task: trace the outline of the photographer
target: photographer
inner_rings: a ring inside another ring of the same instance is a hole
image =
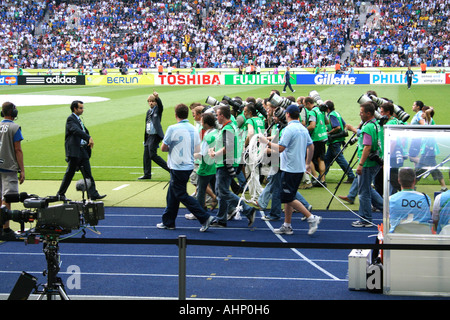
[[[227,216],[229,208],[234,209],[239,202],[239,197],[230,191],[231,180],[234,178],[239,159],[237,141],[237,134],[236,127],[231,120],[231,112],[229,106],[219,106],[216,112],[218,122],[222,127],[217,135],[215,148],[209,150],[209,156],[215,160],[216,166],[216,194],[219,199],[219,206],[217,215],[211,226],[220,227],[227,227]],[[248,226],[250,227],[254,224],[256,209],[249,206],[245,203],[242,203],[243,207],[243,213],[249,220]]]
[[[327,110],[329,120],[328,129],[328,146],[327,151],[325,157],[326,175],[332,162],[334,158],[338,164],[347,176],[347,183],[352,183],[355,178],[353,171],[348,162],[341,151],[341,148],[344,143],[345,139],[345,135],[343,135],[346,123],[340,114],[335,110],[334,103],[330,100],[325,102]]]
[[[356,172],[358,176],[359,215],[361,219],[352,223],[352,227],[372,227],[372,201],[383,204],[383,199],[371,186],[374,179],[380,168],[379,159],[376,159],[381,149],[381,144],[380,135],[381,129],[374,116],[376,108],[374,102],[366,102],[360,105],[360,116],[363,123],[361,127],[361,133],[358,139],[358,147],[357,152],[359,163]]]
[[[400,186],[398,182],[398,170],[403,164],[403,156],[402,151],[400,145],[392,144],[393,149],[390,151],[391,157],[390,163],[391,165],[390,173],[391,189],[393,191],[388,194],[400,190]],[[385,125],[403,125],[394,115],[394,106],[390,101],[381,105],[379,109],[380,115],[385,118],[381,122],[379,121],[381,129],[381,149],[380,154],[384,154],[383,147],[384,149],[384,129],[382,123]],[[384,174],[383,173],[384,169],[381,167],[374,180],[374,186],[376,191],[383,197],[384,191],[383,178]]]
[[[306,121],[306,125],[314,144],[314,154],[312,160],[312,175],[318,177],[322,177],[320,182],[326,187],[325,176],[325,161],[324,163],[325,155],[326,143],[328,138],[326,125],[328,124],[324,111],[320,110],[318,106],[315,106],[313,98],[309,97],[305,97],[304,101],[306,107],[308,111],[308,118]],[[320,187],[321,185],[315,179],[312,184],[316,187]]]
[[[21,146],[21,142],[23,139],[21,128],[18,124],[14,123],[14,119],[17,117],[18,111],[15,105],[9,101],[2,104],[1,116],[4,118],[1,122],[0,139],[0,175],[1,179],[0,181],[2,200],[2,205],[5,205],[7,209],[11,209],[11,204],[4,201],[5,194],[10,193],[19,193],[18,185],[24,183],[25,177],[23,157],[23,152]],[[15,240],[15,235],[14,231],[10,229],[9,221],[4,224],[0,234],[0,240]]]

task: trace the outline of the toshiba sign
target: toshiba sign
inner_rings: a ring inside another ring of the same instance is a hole
[[[197,74],[193,75],[189,74],[190,75],[159,75],[155,80],[155,84],[164,85],[219,85],[224,84],[224,76],[220,75],[206,74]]]

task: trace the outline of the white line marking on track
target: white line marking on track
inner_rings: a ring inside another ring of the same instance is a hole
[[[299,251],[295,248],[290,248],[292,251],[314,267],[325,274],[330,277],[334,280],[340,280],[340,279],[321,267],[305,256]],[[275,236],[279,238],[281,242],[285,243],[289,243],[280,235],[274,233]],[[265,221],[265,222],[272,232],[274,232],[274,228],[273,227],[269,222],[270,221]],[[262,217],[264,215],[263,211],[259,211]]]

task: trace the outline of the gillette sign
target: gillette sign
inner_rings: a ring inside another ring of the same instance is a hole
[[[345,85],[366,84],[370,84],[370,74],[313,74],[315,75],[307,74],[299,74],[296,79],[298,84],[313,85]]]

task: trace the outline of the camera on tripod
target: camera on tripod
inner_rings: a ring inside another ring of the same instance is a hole
[[[35,233],[44,235],[51,234],[60,235],[69,233],[73,230],[78,230],[82,226],[87,225],[96,226],[100,220],[104,220],[104,206],[103,202],[79,201],[72,201],[55,196],[50,196],[43,198],[36,195],[29,195],[25,192],[18,194],[6,194],[4,197],[6,202],[10,203],[17,202],[22,202],[25,210],[8,210],[6,206],[2,206],[0,212],[0,226],[10,220],[20,223],[23,231],[24,223],[37,221],[34,231]],[[61,204],[49,206],[49,203],[61,201],[65,201]]]

